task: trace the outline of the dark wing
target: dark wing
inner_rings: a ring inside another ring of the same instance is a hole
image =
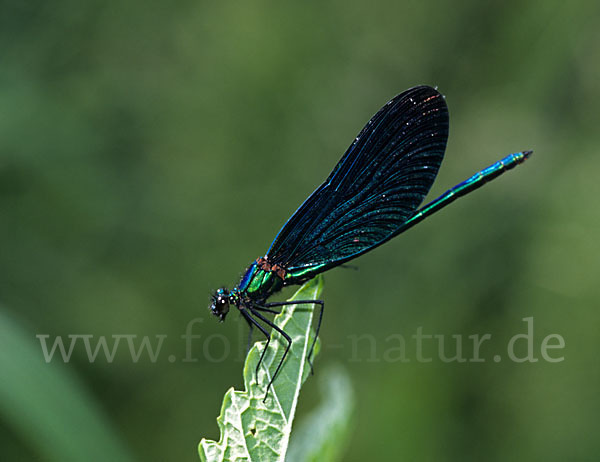
[[[270,263],[282,265],[288,272],[315,267],[331,267],[353,258],[392,237],[397,229],[411,216],[427,194],[436,176],[444,155],[448,133],[448,111],[443,96],[436,90],[427,86],[420,86],[408,90],[392,99],[368,122],[323,184],[305,201],[280,230],[267,253]]]

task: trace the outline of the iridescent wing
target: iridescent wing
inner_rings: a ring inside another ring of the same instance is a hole
[[[387,103],[367,124],[353,142],[325,182],[315,190],[290,218],[277,235],[267,253],[268,262],[283,266],[288,273],[313,275],[354,258],[389,239],[414,212],[424,199],[434,181],[443,158],[448,134],[448,111],[443,96],[430,86],[420,86],[405,91]]]

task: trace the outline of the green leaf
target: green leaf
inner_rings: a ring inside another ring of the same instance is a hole
[[[32,333],[27,332],[12,319],[0,310],[0,367],[2,375],[0,381],[0,412],[4,417],[5,423],[34,447],[41,460],[54,461],[129,461],[133,459],[118,433],[113,430],[109,421],[96,401],[68,367],[59,362],[45,363],[39,344]]]
[[[350,381],[346,372],[340,366],[327,370],[322,377],[321,384],[323,397],[321,405],[305,417],[294,431],[288,453],[285,462],[333,462],[341,460],[351,428],[351,418],[354,406],[354,397]]]
[[[256,366],[266,342],[257,342],[249,352],[244,368],[244,377],[245,391],[235,391],[232,387],[225,395],[220,415],[217,420],[221,435],[219,442],[203,439],[199,446],[199,455],[204,462],[223,461],[283,461],[287,450],[290,434],[301,386],[306,379],[310,368],[306,360],[312,339],[310,327],[313,319],[314,305],[305,304],[285,306],[280,314],[274,317],[274,322],[292,338],[292,346],[278,377],[274,383],[265,403],[263,401],[267,385],[283,354],[287,343],[278,333],[273,331],[271,343],[256,377]],[[290,300],[319,299],[323,288],[323,279],[319,276],[303,285]],[[316,356],[318,348],[314,348]]]

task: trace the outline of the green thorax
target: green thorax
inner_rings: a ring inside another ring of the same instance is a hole
[[[271,264],[265,256],[258,259],[250,265],[239,284],[238,290],[245,293],[248,297],[254,300],[265,300],[273,294],[281,290],[284,286],[301,284],[314,277],[329,267],[325,264],[320,264],[305,268],[295,268],[289,271],[277,264]]]
[[[246,293],[249,298],[256,300],[264,300],[274,293],[278,292],[284,285],[284,280],[276,273],[278,271],[268,270],[263,267],[259,267],[259,261],[255,261],[250,266],[244,275],[239,285],[239,290]]]

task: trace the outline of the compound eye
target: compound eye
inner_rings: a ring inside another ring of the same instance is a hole
[[[217,310],[219,314],[223,317],[228,313],[229,309],[229,302],[228,298],[224,297],[219,297],[217,300]]]
[[[221,288],[216,291],[212,297],[212,302],[210,306],[210,309],[213,315],[214,315],[220,319],[220,321],[224,321],[225,317],[229,311],[229,306],[230,302],[229,297],[229,291],[225,288]]]

